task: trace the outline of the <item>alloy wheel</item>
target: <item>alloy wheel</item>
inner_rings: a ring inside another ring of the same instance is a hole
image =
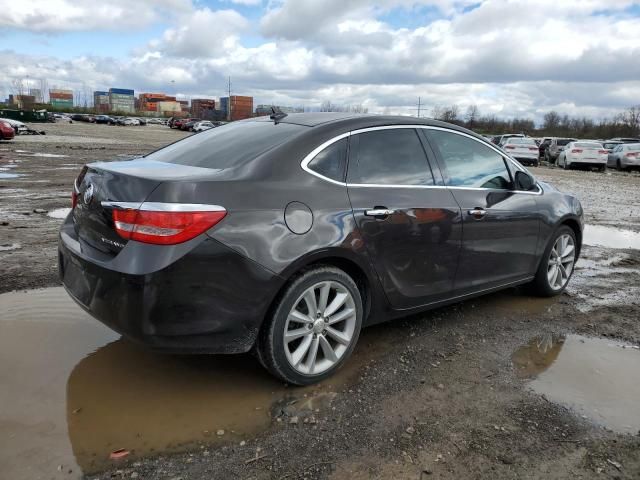
[[[337,281],[324,281],[315,284],[304,291],[296,301],[286,320],[283,337],[286,358],[291,366],[300,373],[308,375],[321,374],[334,366],[347,351],[353,339],[357,320],[357,312],[355,302],[349,290]]]
[[[559,290],[565,287],[572,273],[575,261],[575,244],[573,238],[568,234],[563,234],[558,237],[550,253],[548,262],[547,277],[550,287],[554,290]]]

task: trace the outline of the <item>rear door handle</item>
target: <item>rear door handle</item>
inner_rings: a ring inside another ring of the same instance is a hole
[[[370,210],[366,210],[365,213],[366,216],[383,217],[391,215],[395,213],[395,210],[383,208],[375,208]]]
[[[482,219],[486,216],[487,212],[487,211],[481,208],[473,208],[475,209],[468,210],[468,214],[472,216],[477,220],[481,220]]]

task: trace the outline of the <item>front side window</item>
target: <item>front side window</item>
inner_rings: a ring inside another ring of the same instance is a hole
[[[346,166],[347,142],[347,137],[330,145],[315,156],[306,167],[323,176],[339,182],[344,182]]]
[[[433,148],[439,152],[443,165],[446,185],[456,187],[504,189],[510,189],[512,185],[510,174],[501,155],[487,146],[471,138],[458,134],[437,130],[431,130],[428,135]]]
[[[413,186],[434,185],[434,179],[425,153],[417,133],[414,129],[388,129],[362,133],[354,136],[357,140],[358,147],[354,158],[350,155],[349,170],[349,182],[353,184],[400,185]]]

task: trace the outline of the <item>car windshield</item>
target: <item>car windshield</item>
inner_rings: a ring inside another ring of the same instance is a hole
[[[558,139],[557,141],[557,145],[561,146],[565,146],[569,143],[572,142],[572,139]]]
[[[574,147],[583,148],[599,149],[602,148],[602,145],[598,143],[594,142],[576,142],[578,143],[574,143]]]
[[[611,149],[612,149],[619,145],[621,143],[615,142],[613,143],[604,143],[604,148]]]
[[[533,139],[531,138],[509,138],[506,143],[509,144],[528,145],[535,146],[537,145]]]
[[[149,154],[146,158],[161,162],[217,169],[224,169],[239,165],[248,161],[308,129],[304,126],[285,123],[276,124],[264,121],[252,121],[250,122],[235,122],[188,137]]]

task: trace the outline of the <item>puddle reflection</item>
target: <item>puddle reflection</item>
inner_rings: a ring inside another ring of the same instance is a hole
[[[219,356],[175,356],[156,354],[123,340],[91,318],[72,302],[61,287],[0,295],[0,401],[0,462],[6,475],[14,480],[40,477],[53,478],[70,478],[102,469],[110,464],[109,453],[119,449],[131,451],[129,458],[156,453],[181,450],[199,443],[239,441],[269,427],[272,407],[299,399],[298,405],[308,404],[323,411],[336,396],[336,391],[358,373],[363,364],[386,348],[381,334],[364,331],[353,358],[334,377],[318,385],[304,388],[289,388],[272,378],[251,355]]]
[[[624,230],[600,225],[586,225],[584,231],[584,244],[594,246],[598,246],[619,249],[640,249],[640,233],[628,230]]]
[[[529,385],[535,392],[545,395],[548,400],[567,406],[595,423],[621,433],[637,434],[640,430],[640,384],[637,380],[640,369],[640,349],[636,346],[627,345],[612,340],[571,335],[564,336],[544,335],[533,339],[527,344],[514,352],[512,359],[517,375],[523,378],[531,378]]]

